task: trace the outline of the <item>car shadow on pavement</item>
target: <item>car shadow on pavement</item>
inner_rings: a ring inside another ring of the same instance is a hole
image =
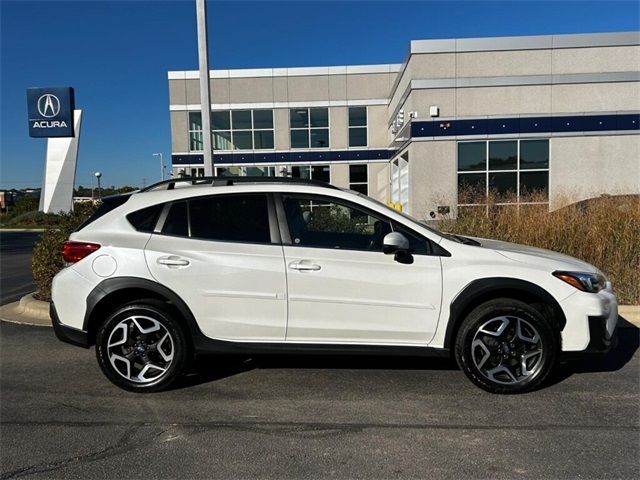
[[[272,354],[268,355],[240,356],[233,355],[215,356],[200,356],[192,365],[187,374],[182,376],[170,389],[179,389],[215,381],[257,369],[318,369],[341,370],[454,370],[458,369],[454,360],[448,358],[421,356],[382,356],[360,355],[325,355]]]
[[[182,389],[227,378],[257,369],[319,369],[354,370],[457,370],[458,366],[452,358],[421,356],[380,356],[358,355],[326,355],[272,354],[270,355],[205,355],[198,357],[188,370],[170,389]],[[640,329],[620,317],[617,346],[605,356],[561,363],[555,370],[552,377],[540,387],[543,388],[559,383],[575,374],[599,372],[612,372],[622,369],[632,358],[640,346]]]
[[[622,369],[634,356],[640,345],[640,329],[620,316],[617,331],[617,346],[603,357],[597,357],[568,361],[559,365],[556,369],[553,377],[549,383],[552,384],[558,383],[566,379],[575,374],[605,372],[613,372]]]

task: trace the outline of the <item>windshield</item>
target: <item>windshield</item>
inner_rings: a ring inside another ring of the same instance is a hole
[[[353,193],[361,197],[371,201],[383,207],[404,217],[414,223],[418,224],[424,228],[437,235],[457,243],[464,243],[461,239],[457,237],[440,231],[431,227],[424,222],[419,220],[412,216],[404,212],[396,210],[374,198],[365,195],[357,191],[349,190],[349,192]]]

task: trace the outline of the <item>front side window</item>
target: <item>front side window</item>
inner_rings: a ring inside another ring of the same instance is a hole
[[[367,107],[349,107],[348,112],[348,127],[349,147],[363,147],[367,146]]]
[[[392,231],[391,224],[387,221],[372,215],[366,211],[354,206],[340,203],[328,198],[303,195],[284,195],[283,203],[292,244],[298,246],[334,249],[382,251],[382,243],[384,236]]]
[[[329,148],[329,117],[328,108],[296,108],[290,110],[290,140],[291,148]]]

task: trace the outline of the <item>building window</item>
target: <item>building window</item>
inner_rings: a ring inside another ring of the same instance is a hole
[[[274,149],[273,110],[226,110],[224,111],[212,111],[213,150],[245,150]]]
[[[357,164],[353,165],[349,165],[349,188],[360,193],[364,195],[368,195],[368,165],[364,164]]]
[[[189,151],[203,151],[202,123],[202,118],[200,112],[188,112],[188,117],[189,147]]]
[[[348,127],[349,147],[367,147],[367,107],[349,107],[348,112]]]
[[[505,140],[464,142],[458,143],[458,204],[460,213],[467,209],[487,206],[489,195],[496,205],[525,204],[525,205],[548,204],[549,146],[549,139],[536,139],[534,140]]]
[[[330,165],[312,165],[310,166],[291,166],[291,176],[294,178],[308,179],[319,180],[330,184]]]
[[[247,150],[274,149],[273,110],[235,110],[233,111],[212,111],[211,118],[214,150]],[[200,112],[189,112],[189,145],[190,151],[203,151],[202,122]]]
[[[268,177],[276,176],[276,166],[231,166],[229,167],[216,167],[216,176],[228,177],[233,176],[245,176]]]
[[[329,117],[328,108],[297,108],[295,109],[290,109],[290,136],[291,148],[329,148]]]

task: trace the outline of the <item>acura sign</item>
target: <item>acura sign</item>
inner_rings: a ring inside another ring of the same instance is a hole
[[[52,87],[50,88],[28,88],[27,93],[29,132],[30,137],[74,137],[74,92],[72,87]]]

